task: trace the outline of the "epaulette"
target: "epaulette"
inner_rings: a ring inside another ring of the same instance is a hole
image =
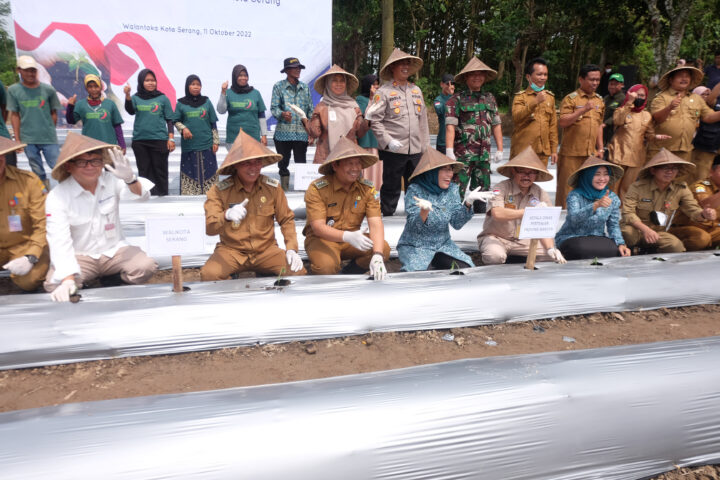
[[[369,187],[374,187],[374,186],[373,182],[365,178],[363,178],[360,182],[360,183],[365,185]]]
[[[279,181],[275,179],[270,177],[266,177],[265,179],[265,183],[270,186],[273,187],[278,187],[279,185]]]
[[[515,95],[517,95],[521,94],[525,92],[525,90],[522,90],[515,93]]]
[[[329,185],[329,182],[325,179],[318,179],[313,182],[313,185],[318,189],[324,188],[325,187]]]
[[[234,182],[233,177],[229,177],[221,181],[216,184],[218,189],[222,191],[234,185]]]
[[[569,98],[574,98],[578,96],[577,92],[573,92],[568,95]]]
[[[595,97],[602,99],[603,97],[597,93],[593,94],[595,95]]]
[[[554,93],[552,91],[546,90],[545,89],[545,93],[546,93],[554,97]]]

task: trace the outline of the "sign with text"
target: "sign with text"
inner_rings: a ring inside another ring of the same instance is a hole
[[[306,163],[307,164],[295,163],[295,172],[293,190],[307,190],[311,182],[322,176],[318,171],[320,164]]]
[[[553,238],[555,237],[562,207],[527,207],[525,210],[520,229],[518,239],[530,239]]]
[[[177,216],[173,217],[164,217],[146,218],[147,253],[152,256],[192,255],[205,253],[205,216]]]

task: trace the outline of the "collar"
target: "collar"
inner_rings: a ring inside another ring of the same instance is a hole
[[[79,197],[81,195],[85,192],[89,193],[88,194],[97,196],[98,194],[105,186],[104,178],[106,173],[107,172],[103,171],[97,181],[98,182],[94,194],[80,185],[72,176],[68,177],[65,181],[62,182],[63,184],[67,182],[70,195],[75,198]]]
[[[307,88],[307,86],[304,82],[300,81],[295,85],[294,85],[286,79],[282,80],[283,84],[283,88],[287,89],[289,87],[293,87],[298,90],[302,89]]]
[[[672,88],[673,87],[669,87],[668,89],[663,92],[665,92],[670,95],[674,97],[679,93],[687,94],[687,91],[681,92]]]
[[[19,178],[16,167],[11,166],[6,164],[5,171],[5,176],[6,180],[9,179],[16,180]]]
[[[576,90],[576,94],[577,93],[581,96],[591,98],[595,96],[595,92],[594,92],[590,94],[586,93],[585,91],[580,88]]]
[[[335,192],[339,190],[345,190],[340,182],[336,181],[334,174],[329,176],[328,176],[331,180],[333,192]],[[357,180],[350,184],[350,185],[347,190],[349,192],[355,188],[358,184]]]
[[[674,191],[677,186],[676,182],[674,180],[670,182],[670,183],[665,191],[666,192],[670,192]],[[659,187],[655,181],[653,177],[651,180],[651,190],[655,190],[660,191]]]
[[[262,177],[262,173],[256,180],[251,190],[250,191],[246,190],[244,184],[235,176],[233,176],[234,184],[235,188],[238,192],[243,191],[249,196],[255,191],[260,188],[262,183],[261,179]]]

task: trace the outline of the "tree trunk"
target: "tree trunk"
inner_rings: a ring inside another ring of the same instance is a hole
[[[394,48],[394,21],[393,8],[394,0],[382,0],[382,27],[381,50],[380,67],[381,69],[387,59],[391,54]]]
[[[653,52],[658,74],[661,75],[674,65],[677,58],[688,19],[695,0],[665,0],[664,4],[668,18],[664,19],[658,5],[658,0],[646,0],[650,17]],[[663,28],[664,21],[669,23],[669,32],[666,39],[666,34]]]

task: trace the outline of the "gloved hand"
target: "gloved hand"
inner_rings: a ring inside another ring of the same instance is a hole
[[[302,119],[307,119],[307,115],[306,114],[299,106],[292,104],[288,104],[289,108],[294,112]]]
[[[384,280],[386,277],[386,270],[382,255],[376,253],[372,257],[369,265],[370,273],[374,278],[374,280]]]
[[[287,262],[290,267],[291,271],[296,272],[300,271],[303,267],[303,263],[300,256],[295,250],[286,250],[286,258]]]
[[[68,302],[70,295],[74,294],[78,290],[74,279],[66,279],[51,293],[51,297],[54,302]]]
[[[392,139],[388,145],[388,149],[392,152],[399,152],[403,147],[402,143],[398,140]]]
[[[433,211],[432,203],[430,201],[413,196],[413,198],[416,202],[416,205],[422,210]]]
[[[555,248],[551,248],[547,250],[548,255],[553,258],[554,262],[556,263],[563,264],[567,263],[566,259],[563,256],[559,249]]]
[[[446,148],[446,152],[445,155],[452,160],[457,160],[455,155],[454,154],[454,148]]]
[[[503,151],[501,150],[497,151],[492,155],[492,163],[499,163],[502,161],[503,157]]]
[[[245,199],[242,203],[236,205],[226,210],[225,215],[225,219],[234,223],[239,223],[245,218],[247,214],[247,210],[245,206],[248,204],[249,199]]]
[[[359,230],[351,232],[352,231],[344,231],[342,237],[343,242],[348,243],[355,248],[361,251],[365,251],[369,250],[373,247],[373,243],[371,239],[365,235]]]
[[[9,270],[13,274],[19,276],[23,276],[29,273],[33,266],[33,265],[26,256],[21,256],[10,261],[4,265],[3,264],[3,268]]]
[[[112,159],[114,166],[107,164],[105,165],[105,169],[117,178],[121,179],[127,184],[133,183],[137,178],[134,174],[129,161],[123,154],[121,150],[113,148],[114,149],[109,149],[109,153]]]
[[[477,187],[475,190],[466,192],[464,200],[465,204],[470,206],[474,204],[472,203],[477,200],[487,203],[495,195],[491,192],[487,191],[480,191],[481,187]]]

